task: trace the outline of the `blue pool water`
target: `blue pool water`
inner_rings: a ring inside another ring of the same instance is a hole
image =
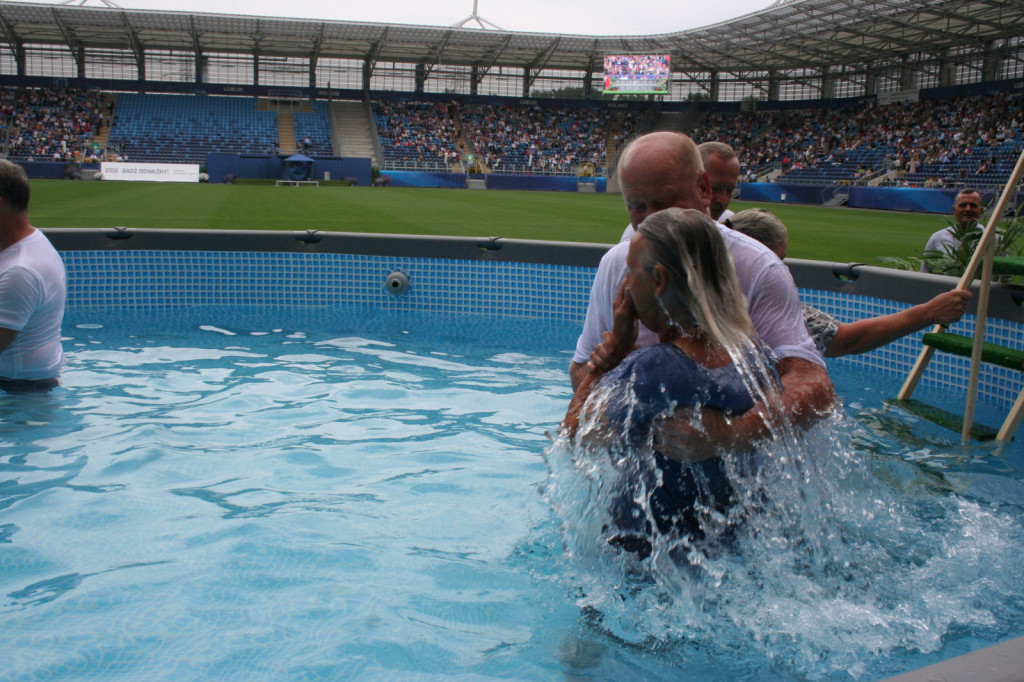
[[[1024,634],[1024,458],[1019,447],[959,446],[958,436],[887,405],[898,380],[832,368],[849,413],[788,450],[757,531],[740,536],[730,552],[703,557],[698,569],[667,567],[656,573],[607,552],[582,532],[599,512],[583,493],[603,472],[575,467],[571,452],[550,438],[570,399],[566,370],[578,329],[574,324],[375,312],[278,311],[269,315],[236,306],[193,314],[75,309],[64,326],[70,359],[63,388],[46,397],[0,397],[0,678],[21,680],[338,679],[876,679]]]

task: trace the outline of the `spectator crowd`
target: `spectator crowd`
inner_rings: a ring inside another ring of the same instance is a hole
[[[962,184],[995,184],[1008,175],[1024,144],[1021,93],[1000,93],[984,96],[927,100],[879,105],[867,100],[841,108],[743,113],[711,113],[692,133],[696,140],[718,140],[730,144],[744,161],[743,176],[749,180],[776,168],[783,172],[786,181],[801,177],[801,171],[841,168],[849,180],[858,180],[893,171],[897,172],[891,184],[939,186]]]
[[[0,91],[0,119],[9,157],[59,161],[74,161],[83,160],[94,154],[93,141],[101,126],[101,96],[99,91],[73,88],[24,88],[2,87]]]
[[[601,168],[606,162],[611,116],[605,110],[543,107],[538,104],[469,104],[410,101],[376,101],[372,106],[386,166],[477,170],[475,171],[571,173],[586,163]],[[616,130],[616,137],[626,137],[634,131]],[[619,127],[627,127],[634,117],[628,115]]]
[[[932,187],[966,185],[986,187],[1005,181],[1024,145],[1024,94],[1006,92],[980,96],[882,104],[866,99],[826,108],[707,113],[689,133],[697,141],[719,140],[735,148],[741,161],[741,180],[763,180],[768,172],[781,172],[784,182],[855,181],[876,178],[887,184]],[[609,154],[652,125],[654,117],[627,110],[549,105],[535,100],[505,104],[376,100],[372,108],[386,168],[414,168],[521,173],[568,173],[605,168]],[[0,118],[8,156],[27,159],[65,161],[88,160],[98,153],[94,140],[102,125],[100,91],[69,88],[0,88]]]

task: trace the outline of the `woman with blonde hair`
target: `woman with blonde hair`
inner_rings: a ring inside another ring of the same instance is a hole
[[[617,364],[613,369],[589,373],[574,394],[563,425],[565,434],[582,445],[603,444],[628,455],[615,457],[625,485],[611,507],[615,527],[609,540],[645,557],[651,550],[650,533],[701,535],[706,513],[728,506],[731,490],[720,456],[696,461],[671,460],[658,449],[658,423],[679,407],[712,407],[734,416],[751,409],[756,401],[774,402],[765,395],[778,387],[769,350],[756,340],[727,247],[715,223],[700,211],[672,208],[653,214],[641,223],[631,241],[627,258],[628,273],[615,305],[615,327],[604,340],[613,342]],[[634,350],[637,320],[659,335],[659,344]]]

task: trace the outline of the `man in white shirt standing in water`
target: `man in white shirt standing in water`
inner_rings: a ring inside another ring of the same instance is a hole
[[[59,372],[65,361],[60,337],[66,297],[66,272],[61,258],[45,236],[30,224],[28,216],[30,189],[26,174],[19,165],[0,159],[0,391],[11,393],[46,392],[58,385]]]
[[[731,254],[756,332],[775,351],[782,392],[782,411],[799,424],[808,424],[832,408],[835,395],[823,361],[805,327],[795,284],[787,267],[766,247],[749,237],[719,225]],[[636,138],[620,157],[618,176],[632,227],[653,213],[670,207],[691,208],[708,213],[712,195],[708,174],[704,170],[697,145],[686,135],[672,132],[656,132]],[[586,320],[569,370],[574,389],[591,368],[610,365],[608,354],[615,346],[607,337],[612,333],[616,299],[623,287],[629,242],[621,242],[603,256],[592,289]],[[761,410],[755,409],[728,424],[722,415],[716,416],[705,410],[701,431],[685,428],[672,430],[672,439],[679,448],[709,453],[717,446],[744,445],[767,433]],[[642,327],[636,342],[637,347],[657,342],[652,333]]]

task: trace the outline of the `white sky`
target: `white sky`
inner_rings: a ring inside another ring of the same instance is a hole
[[[477,0],[477,16],[506,30],[524,32],[544,32],[589,35],[644,35],[673,32],[713,24],[767,8],[775,0],[731,0],[727,2],[713,2],[693,0],[642,0],[638,2],[626,0]],[[473,14],[475,0],[112,0],[123,9],[145,9],[261,16],[437,26],[449,26],[463,21]],[[82,5],[83,0],[20,0],[25,2]],[[85,6],[103,7],[103,0],[84,0]],[[466,26],[480,28],[475,21]]]

